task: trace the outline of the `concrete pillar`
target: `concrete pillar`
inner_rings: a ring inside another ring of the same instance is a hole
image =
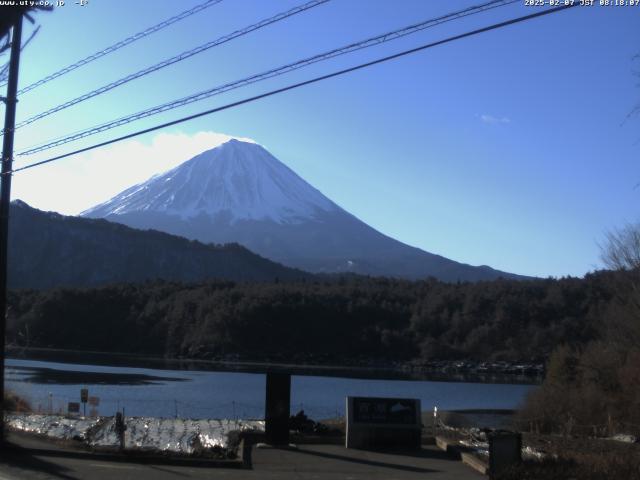
[[[279,373],[268,373],[266,381],[265,424],[265,431],[266,443],[272,445],[289,445],[289,440],[290,395],[291,387],[291,375]]]

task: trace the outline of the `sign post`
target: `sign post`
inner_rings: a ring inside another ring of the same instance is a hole
[[[119,447],[122,452],[125,448],[125,432],[127,429],[124,414],[124,407],[122,412],[117,412],[115,419],[115,431],[119,441]]]
[[[88,389],[86,388],[82,388],[80,394],[81,392],[81,402],[83,405],[83,416],[87,417],[86,416],[86,405],[88,401]]]
[[[90,414],[91,417],[94,417],[98,416],[98,412],[96,406],[97,408],[100,404],[100,397],[95,396],[92,396],[88,397],[88,402],[91,407]]]
[[[437,434],[437,426],[438,418],[437,420],[438,412],[438,407],[436,406],[434,406],[433,419],[433,432],[434,438]]]

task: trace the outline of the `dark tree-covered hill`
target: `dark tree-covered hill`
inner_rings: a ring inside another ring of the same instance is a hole
[[[35,209],[20,201],[15,201],[11,204],[8,278],[10,288],[28,288],[43,289],[58,286],[88,287],[121,282],[139,282],[156,279],[173,280],[187,282],[215,279],[266,281],[310,278],[310,274],[286,267],[261,257],[236,244],[222,245],[209,245],[156,231],[142,231],[106,221],[67,216]]]

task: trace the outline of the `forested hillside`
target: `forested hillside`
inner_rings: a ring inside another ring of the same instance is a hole
[[[415,361],[432,359],[519,360],[544,361],[558,344],[579,345],[593,339],[614,308],[617,282],[624,281],[625,272],[599,272],[580,279],[575,278],[520,281],[501,280],[489,282],[450,284],[434,280],[417,282],[344,276],[338,280],[264,283],[213,282],[198,284],[159,282],[117,285],[90,289],[55,289],[47,291],[13,291],[10,295],[8,342],[13,345],[152,354],[173,357],[273,360],[296,359],[323,362],[359,359]]]

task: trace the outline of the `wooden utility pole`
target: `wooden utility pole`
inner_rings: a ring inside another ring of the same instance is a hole
[[[4,101],[6,105],[2,157],[2,175],[0,181],[0,416],[0,442],[4,443],[4,378],[6,327],[7,303],[7,270],[8,248],[9,213],[10,207],[11,177],[13,150],[19,64],[21,45],[22,23],[22,15],[20,15],[12,28],[11,51],[7,91]]]

